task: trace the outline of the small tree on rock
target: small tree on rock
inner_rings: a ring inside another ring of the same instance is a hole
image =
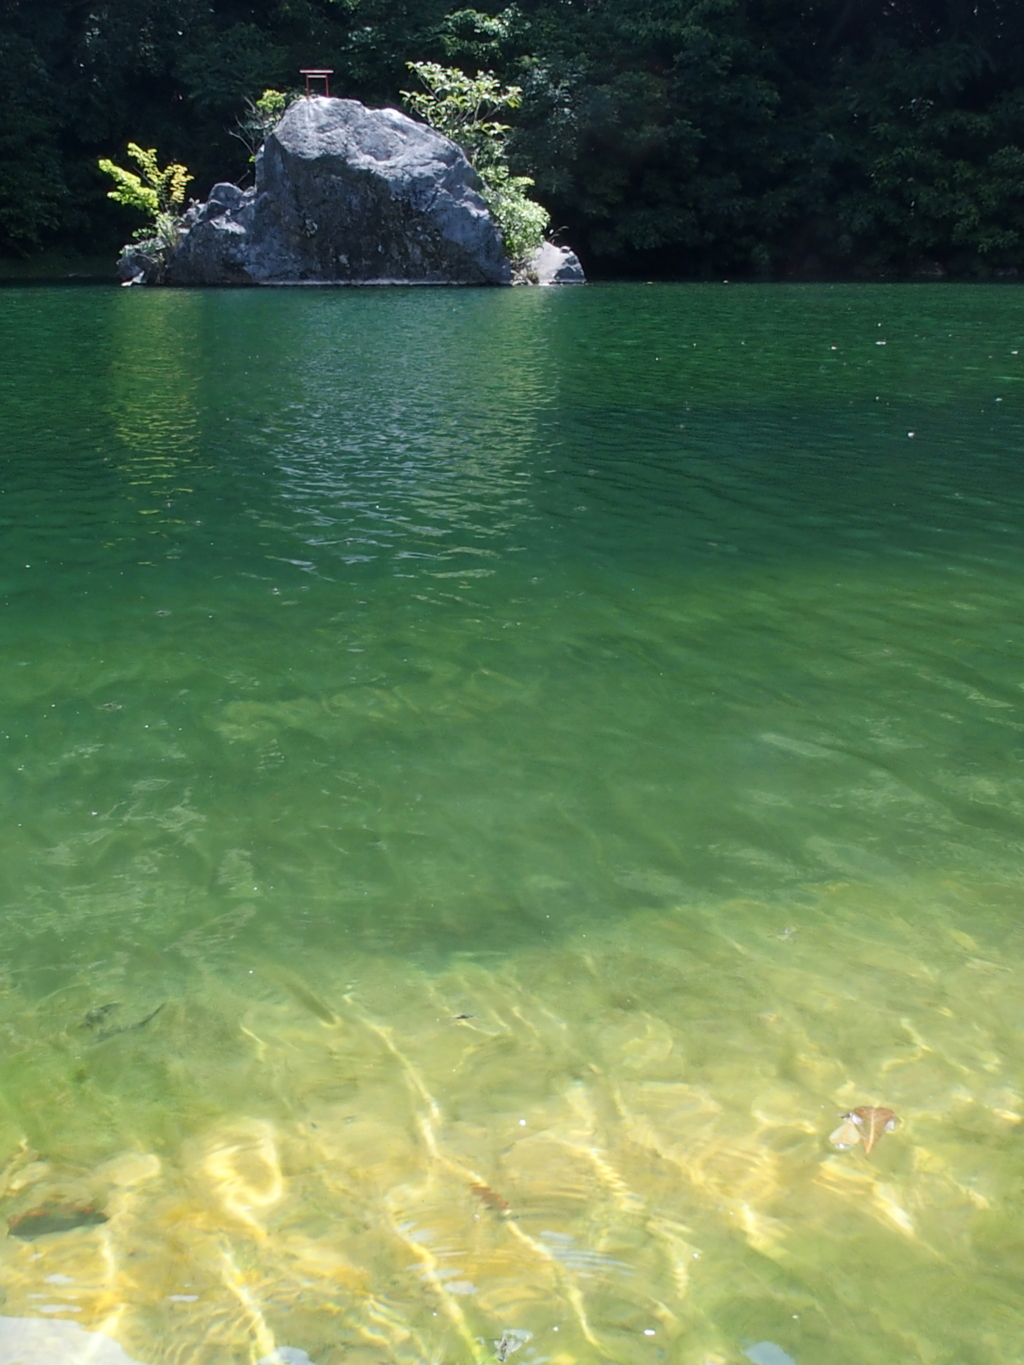
[[[99,168],[115,180],[115,188],[108,192],[108,198],[143,213],[150,221],[133,233],[133,240],[163,265],[179,242],[182,235],[186,188],[193,178],[184,165],[171,163],[161,170],[155,149],[143,149],[130,141],[127,146],[128,154],[140,168],[141,175],[118,166],[108,159],[99,159]]]
[[[268,87],[256,101],[246,96],[244,113],[236,119],[236,128],[229,130],[231,135],[241,141],[248,151],[250,164],[254,163],[259,149],[280,120],[287,108],[299,96],[294,93],[285,93]]]

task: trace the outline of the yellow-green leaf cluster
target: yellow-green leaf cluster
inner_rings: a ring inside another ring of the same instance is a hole
[[[184,205],[186,187],[193,178],[183,164],[171,163],[163,168],[159,166],[156,149],[144,149],[129,141],[127,148],[129,155],[139,167],[141,175],[118,166],[107,158],[99,159],[99,168],[114,179],[116,187],[107,194],[114,201],[139,210],[154,220],[161,214],[178,214]]]

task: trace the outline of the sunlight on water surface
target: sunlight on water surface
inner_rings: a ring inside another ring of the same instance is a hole
[[[0,294],[2,743],[0,1031],[0,1365],[446,1362],[867,1365],[1024,1361],[1021,1224],[1024,682],[1019,294],[1011,289],[622,287],[566,291],[165,292],[45,289]],[[871,1149],[830,1145],[840,1115],[865,1105],[894,1110],[899,1124]]]

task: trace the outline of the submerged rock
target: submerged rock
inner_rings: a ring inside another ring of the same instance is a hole
[[[0,1316],[0,1365],[78,1365],[85,1360],[94,1365],[139,1365],[114,1339],[101,1332],[84,1330],[78,1323],[64,1319]],[[69,1305],[70,1312],[78,1305]]]
[[[229,183],[215,186],[207,202],[190,210],[186,220],[188,231],[166,265],[165,282],[179,285],[342,283],[508,284],[512,277],[500,234],[479,191],[476,173],[459,147],[441,134],[393,109],[372,110],[353,100],[314,97],[292,103],[258,154],[255,189],[244,191]]]
[[[9,1232],[12,1236],[28,1241],[44,1236],[105,1224],[108,1216],[90,1205],[78,1205],[71,1202],[51,1205],[43,1205],[24,1212],[8,1221]]]

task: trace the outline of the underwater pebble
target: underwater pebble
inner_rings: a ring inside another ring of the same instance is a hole
[[[754,1365],[796,1365],[794,1359],[780,1347],[774,1343],[766,1340],[753,1345],[742,1352]]]
[[[88,1331],[75,1322],[63,1320],[8,1317],[0,1316],[0,1365],[78,1365],[85,1360],[91,1365],[141,1365],[138,1361],[128,1356],[114,1340],[101,1333]]]

